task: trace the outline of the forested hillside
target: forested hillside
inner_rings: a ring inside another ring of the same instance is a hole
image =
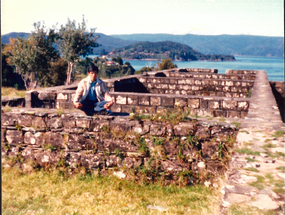
[[[107,57],[116,57],[118,56],[125,59],[160,59],[158,60],[169,58],[172,60],[187,61],[203,60],[216,61],[231,61],[235,60],[234,56],[226,55],[205,55],[201,53],[186,45],[174,42],[168,41],[161,42],[139,42],[122,48],[114,49]]]

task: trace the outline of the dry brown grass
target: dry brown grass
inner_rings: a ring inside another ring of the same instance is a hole
[[[2,98],[3,96],[11,98],[20,97],[25,97],[25,95],[26,91],[24,90],[16,90],[15,88],[9,87],[2,87],[1,90],[1,94]]]

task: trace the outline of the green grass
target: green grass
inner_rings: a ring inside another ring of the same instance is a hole
[[[278,138],[284,135],[285,133],[285,131],[281,130],[277,130],[279,131],[275,131],[275,132],[272,136],[276,138]]]
[[[248,167],[250,168],[245,168],[245,170],[255,172],[259,172],[259,170],[257,170],[257,169],[253,167]]]
[[[170,186],[161,186],[157,184],[139,184],[132,181],[123,180],[110,176],[102,177],[97,175],[91,174],[78,173],[74,175],[67,176],[58,170],[53,170],[49,172],[43,171],[35,171],[27,174],[16,168],[2,169],[2,214],[187,214],[191,211],[191,214],[219,214],[219,204],[221,200],[221,196],[218,189],[207,188],[199,185],[195,186],[182,187]],[[147,205],[154,205],[167,208],[167,211],[163,212],[147,209]]]
[[[267,211],[261,210],[256,207],[249,206],[244,204],[234,204],[230,206],[229,211],[227,214],[234,215],[276,215],[281,214],[277,212],[279,211],[273,211],[271,210]]]
[[[284,173],[285,173],[285,167],[284,166],[280,166],[276,168],[278,170]]]
[[[256,162],[258,160],[254,159],[251,158],[247,157],[246,157],[245,159],[250,162]]]
[[[260,155],[260,152],[254,151],[248,148],[239,148],[234,150],[237,152],[243,154],[256,155]]]
[[[231,122],[231,124],[234,124],[238,129],[240,127],[241,123],[239,122]]]
[[[266,148],[276,148],[276,145],[275,145],[271,143],[268,143],[264,145],[261,147],[265,149]]]
[[[264,189],[265,178],[264,177],[259,175],[255,175],[255,176],[257,179],[257,181],[250,183],[250,185],[259,189],[260,190]]]
[[[25,95],[26,91],[24,90],[16,90],[15,88],[9,87],[2,87],[1,90],[1,94],[2,98],[3,96],[11,98],[20,97],[25,97]]]

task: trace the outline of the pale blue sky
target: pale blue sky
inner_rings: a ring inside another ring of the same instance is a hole
[[[58,23],[57,27],[66,23],[68,18],[77,22],[81,22],[83,14],[87,22],[87,28],[97,28],[96,32],[107,34],[158,33],[216,35],[225,34],[238,35],[242,34],[249,35],[278,36],[284,36],[284,4],[283,0],[71,0],[70,0],[1,0],[1,35],[11,32],[26,32],[30,33],[33,29],[33,22],[43,21],[48,28]]]

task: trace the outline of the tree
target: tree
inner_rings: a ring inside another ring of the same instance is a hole
[[[7,61],[9,59],[9,55],[6,53],[5,55],[4,49],[7,45],[2,44],[2,82],[2,86],[11,87],[16,86],[18,90],[19,89],[23,89],[24,87],[24,83],[20,75],[14,72],[14,67],[9,65]]]
[[[35,30],[32,34],[27,40],[22,38],[10,39],[10,44],[4,48],[4,52],[10,56],[7,60],[10,65],[15,66],[15,72],[20,74],[25,84],[26,90],[30,90],[36,88],[38,84],[38,78],[39,74],[43,77],[47,75],[48,68],[50,68],[50,62],[58,59],[59,56],[53,46],[53,43],[56,36],[55,32],[52,30],[47,31],[44,26],[39,23],[34,23]]]
[[[71,79],[74,63],[82,56],[84,57],[89,54],[93,52],[92,48],[97,46],[98,48],[99,44],[95,42],[98,37],[94,37],[92,32],[87,32],[86,25],[85,21],[83,16],[82,24],[76,27],[76,21],[71,21],[68,19],[67,25],[62,25],[59,31],[60,38],[57,41],[59,48],[61,56],[68,64],[66,84],[67,85],[71,84]]]
[[[171,59],[165,59],[160,63],[161,62],[157,62],[157,70],[164,70],[173,68],[177,68],[177,65],[173,63]]]
[[[118,56],[116,59],[116,62],[120,64],[118,65],[123,65],[123,61],[121,57]]]

